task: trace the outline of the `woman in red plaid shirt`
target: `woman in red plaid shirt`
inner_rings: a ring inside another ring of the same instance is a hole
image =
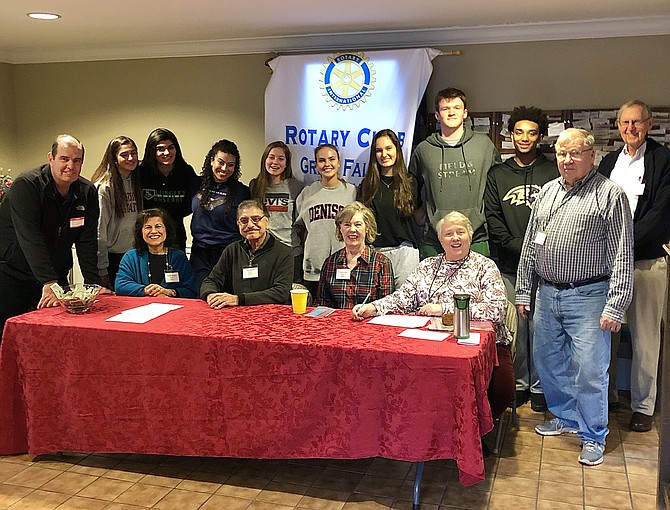
[[[316,300],[319,305],[348,309],[357,304],[381,298],[394,292],[394,276],[391,262],[387,257],[370,246],[377,236],[377,225],[372,211],[360,202],[354,202],[340,211],[335,218],[337,240],[344,242],[345,246],[328,257],[322,266]]]

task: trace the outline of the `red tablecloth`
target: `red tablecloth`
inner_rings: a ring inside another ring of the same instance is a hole
[[[80,316],[68,314],[63,308],[45,309],[10,319],[6,324],[0,352],[0,454],[27,452],[34,455],[57,451],[120,452],[261,458],[362,458],[375,456],[410,461],[455,458],[463,485],[470,485],[485,478],[479,438],[494,426],[485,392],[496,356],[493,333],[483,333],[481,346],[458,346],[453,338],[438,342],[397,337],[402,328],[372,325],[351,321],[350,311],[338,311],[326,319],[294,315],[289,306],[270,305],[213,310],[200,300],[129,298],[103,295],[90,313]],[[104,321],[123,310],[157,301],[185,305],[143,325]]]

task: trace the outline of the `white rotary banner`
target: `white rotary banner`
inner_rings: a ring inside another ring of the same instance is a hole
[[[397,133],[402,144],[405,161],[409,161],[417,110],[432,72],[432,61],[440,52],[433,49],[416,49],[361,52],[345,52],[315,55],[279,56],[268,63],[273,72],[265,94],[265,137],[267,144],[278,139],[284,142],[291,148],[294,176],[308,183],[318,180],[313,151],[315,147],[323,143],[331,143],[339,148],[341,162],[341,174],[349,182],[358,185],[364,176],[369,158],[370,144],[375,133],[382,129],[392,129]]]

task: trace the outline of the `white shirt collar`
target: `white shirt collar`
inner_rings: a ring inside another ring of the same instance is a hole
[[[630,156],[627,145],[624,145],[623,151],[625,155],[630,157],[634,160],[640,159],[644,156],[646,149],[646,139],[640,146],[636,152],[635,156]]]

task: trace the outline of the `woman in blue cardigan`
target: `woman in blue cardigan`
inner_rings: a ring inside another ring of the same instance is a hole
[[[125,253],[120,264],[115,283],[115,290],[118,295],[139,296],[160,296],[193,298],[197,296],[193,271],[183,251],[171,248],[176,242],[176,234],[171,218],[162,208],[146,209],[138,215],[134,230],[134,249]]]

